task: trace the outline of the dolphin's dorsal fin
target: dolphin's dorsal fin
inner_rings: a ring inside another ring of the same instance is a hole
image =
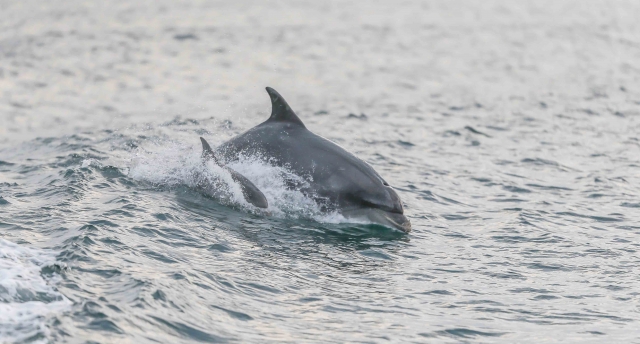
[[[203,151],[201,156],[203,161],[203,162],[207,162],[209,160],[213,160],[217,165],[222,166],[216,156],[214,152],[208,143],[204,138],[200,137],[202,143]]]
[[[268,121],[273,121],[286,122],[298,125],[304,128],[306,128],[303,123],[290,107],[281,95],[277,91],[270,87],[266,87],[266,91],[267,91],[271,99],[272,107],[272,112],[270,117]]]

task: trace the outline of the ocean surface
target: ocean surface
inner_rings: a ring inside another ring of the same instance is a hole
[[[0,343],[604,343],[640,343],[640,3],[636,1],[218,1],[179,2],[171,1],[0,1]],[[267,119],[271,110],[264,86],[272,86],[282,94],[311,131],[332,140],[371,164],[398,191],[414,229],[408,234],[378,226],[351,223],[335,213],[326,214],[300,192],[285,189],[288,170],[248,157],[233,166],[261,188],[269,200],[271,215],[259,214],[244,206],[232,189],[227,200],[207,198],[194,189],[193,174],[199,170],[200,135],[215,146]]]

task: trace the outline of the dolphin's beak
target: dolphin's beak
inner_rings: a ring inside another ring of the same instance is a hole
[[[394,228],[402,231],[406,233],[411,232],[411,224],[408,218],[402,214],[383,211],[382,215],[385,219],[388,224]]]
[[[411,224],[408,218],[404,215],[400,213],[387,211],[377,208],[360,208],[362,209],[343,211],[342,215],[348,218],[358,219],[370,221],[370,222],[388,227],[407,233],[411,231]]]

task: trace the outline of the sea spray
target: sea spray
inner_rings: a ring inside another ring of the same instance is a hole
[[[51,334],[46,324],[51,316],[61,313],[71,308],[71,302],[53,287],[59,278],[56,274],[46,277],[42,275],[42,269],[48,266],[56,265],[55,252],[23,246],[0,238],[0,338],[2,342],[21,342],[27,340],[31,342],[33,338],[41,338],[40,342],[45,343]]]
[[[137,149],[130,161],[129,176],[134,179],[148,182],[158,187],[171,188],[179,186],[186,186],[198,190],[224,204],[241,208],[242,210],[254,213],[263,213],[244,199],[240,185],[235,182],[227,171],[210,161],[206,163],[202,163],[200,147],[171,141],[172,142],[157,142],[144,148]],[[266,213],[279,218],[310,219],[320,222],[336,223],[347,222],[337,211],[325,211],[312,196],[303,192],[308,185],[308,180],[291,172],[286,166],[279,166],[259,156],[250,156],[240,155],[237,160],[227,165],[246,177],[266,196],[269,206]]]

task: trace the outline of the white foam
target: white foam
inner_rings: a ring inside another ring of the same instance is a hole
[[[171,188],[183,185],[195,188],[204,181],[218,188],[220,201],[237,205],[246,208],[252,206],[244,200],[240,186],[235,183],[227,171],[212,163],[203,165],[200,156],[201,152],[195,150],[193,146],[187,146],[172,142],[167,142],[136,151],[129,168],[129,176],[137,180],[146,181],[158,186]]]
[[[105,166],[98,160],[92,158],[83,159],[83,160],[81,164],[81,168],[87,168],[91,166],[99,168],[101,168]]]
[[[52,315],[59,314],[70,308],[71,302],[53,287],[56,282],[56,277],[45,279],[41,274],[41,268],[55,264],[55,252],[25,247],[0,238],[0,342],[20,342],[35,336],[40,338],[39,342],[47,342],[50,332],[46,325],[48,320]]]
[[[137,180],[147,181],[159,186],[170,187],[181,185],[196,187],[204,178],[219,189],[218,201],[238,206],[251,213],[260,211],[245,201],[240,186],[234,182],[229,173],[213,163],[203,165],[201,161],[201,147],[189,146],[173,142],[166,142],[154,145],[145,149],[138,149],[131,161],[129,172],[129,176]],[[320,222],[335,223],[348,222],[338,212],[324,213],[314,200],[306,196],[300,190],[308,183],[305,179],[296,175],[284,167],[269,163],[259,157],[240,156],[238,160],[227,165],[251,181],[265,196],[269,205],[268,212],[273,216],[284,218],[299,218],[312,219]],[[286,186],[292,183],[299,186],[291,190]]]

